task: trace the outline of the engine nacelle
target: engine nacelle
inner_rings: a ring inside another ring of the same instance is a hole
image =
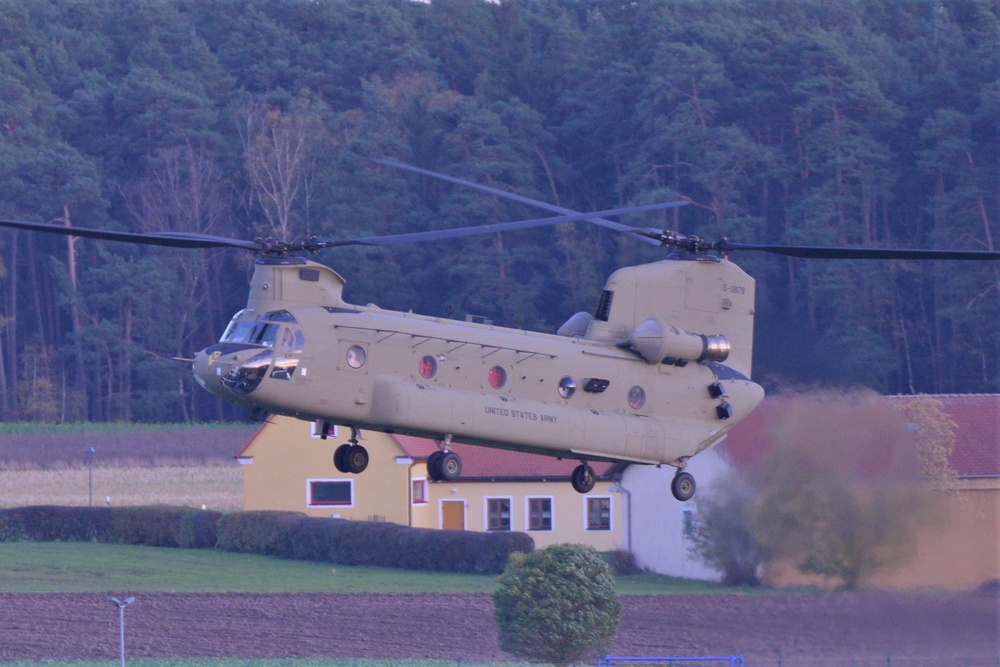
[[[668,325],[660,318],[649,318],[638,325],[628,337],[619,342],[619,346],[631,348],[650,364],[658,364],[667,359],[674,359],[692,361],[707,361],[722,362],[728,358],[731,347],[725,335],[705,335],[692,333],[674,326]]]

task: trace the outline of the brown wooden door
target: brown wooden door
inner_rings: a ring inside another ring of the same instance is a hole
[[[441,527],[445,530],[465,530],[465,504],[464,500],[441,500]]]

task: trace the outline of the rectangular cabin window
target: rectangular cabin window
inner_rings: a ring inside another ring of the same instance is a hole
[[[608,321],[610,313],[614,292],[609,290],[603,290],[595,315],[595,320]]]
[[[353,480],[339,480],[309,479],[307,483],[307,507],[325,507],[330,506],[353,507]]]
[[[530,531],[553,531],[552,510],[552,499],[547,497],[530,497],[528,500],[528,522],[527,529]]]
[[[591,531],[611,531],[611,497],[589,497],[584,500],[586,500],[586,530]]]
[[[487,530],[492,531],[511,531],[511,498],[487,498]]]

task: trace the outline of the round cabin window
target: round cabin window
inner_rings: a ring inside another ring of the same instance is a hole
[[[630,407],[637,410],[642,408],[644,406],[646,399],[646,395],[644,389],[637,385],[630,388],[628,395],[628,403]]]
[[[427,355],[421,358],[419,362],[419,372],[422,377],[426,379],[432,378],[436,374],[437,366],[437,360],[432,356]]]
[[[348,364],[351,368],[358,369],[365,364],[366,358],[366,353],[363,347],[356,345],[352,345],[348,350],[346,355]]]
[[[507,377],[505,369],[500,366],[495,366],[490,369],[488,376],[490,386],[496,389],[500,389],[505,385]]]
[[[577,388],[577,383],[571,376],[565,376],[559,381],[558,390],[560,396],[565,399],[568,399],[574,395]]]

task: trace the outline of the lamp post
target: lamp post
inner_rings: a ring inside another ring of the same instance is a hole
[[[130,596],[121,601],[114,597],[109,597],[108,600],[118,607],[120,615],[120,653],[121,667],[125,667],[124,636],[124,608],[135,601],[134,597]]]
[[[92,486],[93,488],[92,480],[92,464],[94,455],[97,451],[92,447],[88,447],[85,451],[88,469],[88,506],[92,508]]]

